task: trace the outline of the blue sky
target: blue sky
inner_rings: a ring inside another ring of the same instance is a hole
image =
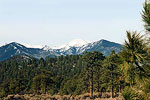
[[[46,44],[50,46],[61,45],[66,43],[74,39],[82,39],[90,41],[96,41],[102,39],[104,39],[120,43],[123,43],[126,34],[125,33],[126,30],[138,30],[139,32],[143,30],[143,24],[141,16],[142,7],[144,0],[0,0],[0,44],[7,43],[15,41],[20,43],[39,44]]]

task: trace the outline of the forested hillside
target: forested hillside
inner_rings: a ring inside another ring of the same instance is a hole
[[[111,91],[113,85],[113,92],[118,92],[120,91],[118,87],[121,86],[120,89],[124,87],[126,85],[125,84],[124,80],[118,80],[118,79],[121,75],[120,70],[118,66],[121,61],[118,55],[116,55],[113,51],[111,55],[105,58],[102,53],[98,52],[94,52],[90,53],[90,52],[82,56],[81,55],[67,56],[61,56],[57,58],[46,58],[46,60],[42,59],[38,60],[23,55],[14,57],[6,61],[0,63],[0,84],[1,88],[0,91],[0,95],[1,97],[6,96],[9,94],[15,94],[22,93],[20,94],[33,93],[37,93],[63,94],[61,95],[73,94],[75,95],[89,92],[89,87],[92,94],[94,90],[95,91],[99,92],[102,91]],[[118,62],[118,64],[114,64],[112,70],[111,67],[113,66],[109,66],[109,64],[108,60],[114,60],[111,62]],[[113,73],[116,76],[112,76]],[[122,82],[121,84],[119,83]]]

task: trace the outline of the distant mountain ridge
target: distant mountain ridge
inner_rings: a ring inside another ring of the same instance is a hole
[[[63,55],[71,55],[84,54],[82,53],[87,52],[98,51],[102,53],[106,56],[108,56],[112,50],[115,50],[116,53],[120,51],[121,51],[122,45],[117,43],[108,41],[103,39],[95,42],[90,43],[83,40],[77,39],[76,39],[66,45],[62,46],[62,48],[57,48],[53,49],[46,45],[41,48],[29,48],[21,44],[14,42],[4,45],[0,47],[0,61],[6,60],[14,56],[19,55],[27,55],[31,57],[37,58],[38,59],[48,57],[46,56],[53,57]]]

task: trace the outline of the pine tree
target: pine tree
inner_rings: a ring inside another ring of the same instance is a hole
[[[119,66],[119,61],[120,63],[119,58],[115,53],[113,50],[110,55],[110,56],[107,57],[104,61],[104,66],[103,64],[104,70],[103,68],[104,74],[104,76],[103,76],[106,81],[107,82],[109,82],[105,84],[108,84],[110,86],[111,90],[111,97],[114,98],[114,89],[117,84],[120,84],[118,82],[120,74],[120,70],[118,66]]]
[[[148,33],[149,31],[150,33],[150,2],[146,1],[145,2],[142,13],[142,17],[145,24],[144,26]]]
[[[93,86],[94,82],[93,84],[94,80],[95,68],[98,68],[98,64],[99,60],[103,60],[104,58],[103,54],[99,52],[95,51],[96,52],[88,52],[85,56],[84,54],[83,58],[86,64],[85,71],[86,69],[86,74],[89,80],[90,88],[90,96],[92,99],[93,95],[93,90],[94,92]]]
[[[123,49],[121,53],[122,57],[124,61],[123,65],[122,63],[122,68],[126,81],[130,83],[130,86],[132,86],[136,83],[138,83],[137,81],[143,80],[143,78],[147,77],[149,72],[149,66],[148,68],[146,64],[148,64],[147,60],[148,56],[147,51],[147,45],[144,40],[143,36],[142,36],[138,33],[135,31],[136,32],[131,32],[127,31],[127,39],[124,44],[123,47]]]

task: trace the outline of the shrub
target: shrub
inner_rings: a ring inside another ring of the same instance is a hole
[[[126,87],[123,92],[122,94],[125,100],[135,100],[137,96],[135,92],[135,90],[134,92],[131,88],[127,87]]]

